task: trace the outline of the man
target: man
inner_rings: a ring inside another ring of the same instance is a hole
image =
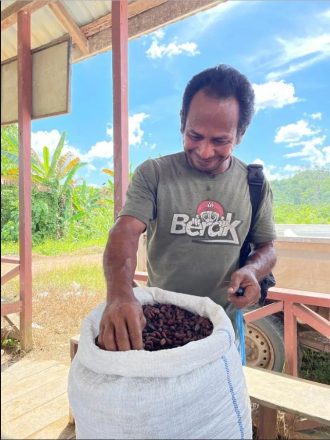
[[[272,211],[272,196],[268,181],[263,185],[262,198],[251,235],[255,250],[243,267],[239,268],[240,249],[249,230],[251,219],[251,208],[246,165],[232,155],[235,146],[239,144],[252,118],[254,109],[254,93],[251,85],[243,75],[229,66],[220,65],[195,75],[188,84],[184,93],[181,114],[181,129],[184,151],[154,160],[148,160],[138,167],[134,175],[127,194],[127,201],[110,233],[104,256],[104,270],[107,283],[107,304],[100,324],[99,345],[108,350],[143,349],[142,331],[146,322],[141,308],[132,291],[139,237],[147,230],[148,273],[149,285],[178,292],[208,297],[222,305],[233,322],[235,309],[256,304],[260,296],[259,280],[270,272],[276,261],[276,256],[273,244],[275,233]],[[245,288],[244,297],[235,296],[239,287]]]

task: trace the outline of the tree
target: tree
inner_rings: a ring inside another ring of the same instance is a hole
[[[76,173],[84,164],[70,152],[62,154],[66,133],[63,132],[52,156],[48,147],[44,145],[42,158],[31,148],[31,169],[33,186],[32,193],[32,227],[34,235],[34,239],[42,240],[45,236],[59,237],[63,235],[66,222],[72,213],[72,197]],[[17,192],[19,172],[19,155],[18,134],[17,129],[12,128],[7,130],[2,130],[1,135],[3,142],[2,156],[6,162],[1,179],[2,183],[15,186]],[[16,223],[14,209],[10,214],[11,228]],[[10,226],[2,223],[2,234]],[[11,232],[12,238],[17,237]],[[2,217],[6,215],[3,210]],[[7,194],[3,190],[2,194]],[[6,202],[2,207],[6,207]]]

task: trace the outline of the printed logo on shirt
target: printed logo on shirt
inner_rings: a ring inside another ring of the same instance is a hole
[[[225,213],[224,209],[221,204],[215,201],[207,200],[203,200],[198,206],[196,215],[192,217],[183,213],[178,213],[173,215],[170,232],[173,234],[182,235],[187,235],[193,237],[193,242],[214,243],[228,243],[238,245],[239,241],[237,233],[237,228],[243,222],[240,220],[232,220],[233,216],[233,213]]]

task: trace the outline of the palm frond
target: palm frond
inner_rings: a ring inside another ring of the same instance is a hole
[[[78,171],[81,167],[86,165],[86,163],[80,162],[80,160],[81,159],[77,158],[79,162],[76,162],[72,169],[69,172],[66,177],[66,179],[62,187],[62,192],[65,192],[72,183],[74,174]]]
[[[66,164],[62,171],[63,175],[63,177],[67,176],[74,167],[79,163],[80,163],[80,158],[77,157],[73,159],[67,164]]]
[[[12,152],[7,151],[2,149],[1,151],[1,155],[7,158],[16,164],[17,163],[18,165],[19,161],[19,157],[17,152],[17,154]]]
[[[56,165],[55,173],[59,179],[60,179],[66,176],[65,175],[63,172],[68,162],[72,161],[74,158],[73,154],[71,152],[67,152],[60,157]]]
[[[45,174],[49,174],[50,166],[50,162],[49,158],[50,158],[49,152],[49,148],[46,146],[44,146],[43,149],[43,161],[44,161],[43,165],[45,172]]]
[[[106,168],[103,168],[102,171],[103,172],[109,175],[114,176],[114,171],[111,170]]]
[[[31,160],[32,164],[34,164],[39,167],[37,168],[43,169],[43,164],[40,159],[39,156],[36,151],[32,148],[31,149]]]
[[[5,131],[3,131],[1,135],[4,140],[7,141],[10,146],[17,150],[17,154],[18,153],[19,147],[18,139],[15,138]]]
[[[63,148],[66,135],[66,132],[64,131],[61,136],[57,146],[54,152],[51,163],[49,171],[49,176],[53,176],[55,173],[59,159],[60,159],[61,153]]]

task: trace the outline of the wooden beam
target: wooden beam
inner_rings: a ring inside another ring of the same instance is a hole
[[[303,304],[293,304],[293,311],[296,317],[326,337],[330,339],[330,322],[326,319],[314,311],[310,309]]]
[[[290,289],[286,289],[278,287],[273,287],[269,289],[267,297],[269,299],[283,301],[287,301],[291,302],[317,306],[329,308],[330,300],[330,293],[322,293]]]
[[[15,267],[2,276],[1,277],[1,285],[3,285],[9,281],[13,278],[17,276],[20,272],[20,268],[19,265]]]
[[[31,124],[32,102],[32,65],[31,42],[31,17],[29,12],[23,11],[19,11],[17,19],[17,27],[18,73],[17,77],[18,81],[18,117],[19,139],[19,246],[20,268],[20,299],[22,302],[22,309],[20,315],[20,341],[23,350],[27,351],[32,348],[32,236],[31,203],[32,182],[31,175]]]
[[[113,89],[113,106],[114,160],[114,213],[116,218],[124,204],[128,183],[129,164],[128,161],[128,15],[127,0],[112,0],[112,13],[113,17],[112,38],[113,42],[112,55]]]
[[[89,46],[88,41],[84,34],[80,29],[63,4],[59,2],[49,2],[49,7],[55,15],[59,21],[68,31],[71,36],[73,41],[78,47],[82,53],[82,54],[87,55],[89,54]]]
[[[1,257],[1,263],[15,264],[19,264],[20,262],[19,258],[15,257]]]
[[[39,9],[47,5],[52,0],[20,0],[15,2],[6,8],[1,12],[1,30],[3,31],[17,22],[17,16],[18,12],[23,11],[29,12],[31,13],[38,9]]]
[[[226,0],[168,0],[159,5],[133,16],[129,19],[128,38],[133,39],[153,31],[166,25],[182,19],[203,10],[205,10],[225,2]],[[89,47],[90,51],[89,55],[94,55],[112,49],[112,37],[111,28],[106,28],[93,35],[89,39]],[[79,61],[85,57],[78,51],[73,50],[73,62]]]
[[[112,14],[111,12],[87,24],[80,27],[86,38],[89,38],[94,35],[108,28],[112,28]],[[128,17],[129,19],[136,15],[148,10],[152,9],[162,4],[167,2],[169,0],[140,0],[128,4]]]
[[[13,313],[17,313],[21,312],[22,308],[22,301],[18,301],[11,303],[7,303],[1,304],[1,316],[5,316]]]
[[[283,311],[283,303],[284,302],[280,301],[279,302],[275,302],[256,309],[256,310],[249,311],[245,313],[244,314],[244,319],[246,323],[252,322],[278,312]]]

